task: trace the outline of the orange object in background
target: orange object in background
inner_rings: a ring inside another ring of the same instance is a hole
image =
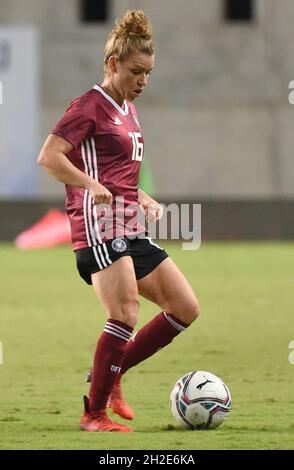
[[[71,235],[70,224],[67,215],[56,208],[50,210],[37,222],[28,229],[20,233],[15,239],[15,243],[18,248],[25,249],[50,248],[62,244],[69,243],[71,240]]]

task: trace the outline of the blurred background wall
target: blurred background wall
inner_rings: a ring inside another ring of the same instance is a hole
[[[294,77],[294,4],[293,0],[234,0],[94,0],[0,0],[0,26],[30,24],[38,28],[40,38],[41,110],[39,147],[71,100],[103,79],[103,49],[114,20],[130,8],[143,9],[152,21],[156,51],[156,67],[142,98],[136,102],[145,138],[145,157],[152,171],[156,197],[171,200],[255,201],[290,200],[294,194],[294,133],[292,127],[294,109],[288,102],[288,84]],[[63,186],[39,171],[38,176],[38,194],[40,198],[55,198],[64,194]],[[93,4],[99,4],[100,20],[96,22],[85,21],[85,7],[90,7],[87,14],[94,15]]]

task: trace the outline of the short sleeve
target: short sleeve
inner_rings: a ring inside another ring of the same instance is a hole
[[[90,96],[75,99],[52,130],[51,133],[60,136],[72,144],[75,148],[84,140],[94,135],[96,131],[96,115],[95,106]]]

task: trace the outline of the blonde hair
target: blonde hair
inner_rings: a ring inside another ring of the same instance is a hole
[[[115,55],[121,62],[134,52],[138,52],[145,53],[150,55],[154,55],[154,48],[152,38],[152,27],[149,19],[142,10],[128,10],[124,16],[116,21],[116,25],[110,34],[105,47],[104,56],[104,71],[107,75],[108,67],[108,61],[111,56]]]

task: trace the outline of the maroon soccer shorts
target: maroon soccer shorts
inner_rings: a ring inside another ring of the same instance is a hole
[[[154,270],[162,261],[168,257],[166,251],[152,241],[150,237],[143,238],[137,237],[133,239],[127,238],[116,238],[97,245],[75,251],[77,267],[80,275],[87,284],[92,284],[91,275],[104,269],[123,256],[131,256],[134,264],[136,279],[139,280]]]

